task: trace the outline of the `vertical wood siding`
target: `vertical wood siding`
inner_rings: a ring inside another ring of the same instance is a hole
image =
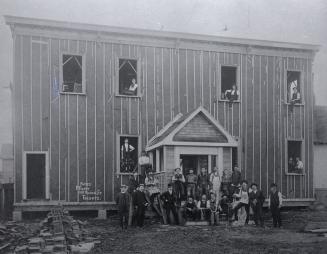
[[[276,182],[284,195],[290,198],[308,198],[313,196],[312,169],[313,164],[312,125],[313,106],[312,75],[312,60],[296,58],[258,55],[186,49],[152,47],[78,40],[70,40],[16,35],[14,42],[14,61],[15,135],[16,201],[22,200],[22,161],[23,151],[50,151],[50,191],[52,200],[80,201],[75,189],[80,182],[90,182],[93,188],[102,191],[102,201],[113,201],[115,192],[120,184],[128,181],[128,176],[117,176],[116,140],[117,134],[139,135],[141,147],[177,114],[186,113],[202,105],[223,125],[225,129],[239,140],[239,162],[244,178],[252,182],[257,182],[267,194],[270,183]],[[61,55],[63,51],[84,55],[86,95],[55,94],[54,87],[60,81]],[[116,96],[118,80],[117,63],[119,57],[138,59],[140,98]],[[240,101],[233,104],[220,100],[221,65],[232,65],[238,67],[239,76]],[[305,167],[305,175],[285,175],[287,138],[303,140],[303,160]],[[304,104],[291,110],[286,103],[286,69],[301,70],[301,87]]]

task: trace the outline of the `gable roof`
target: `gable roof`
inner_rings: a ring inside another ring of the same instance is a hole
[[[207,110],[200,106],[200,107],[184,115],[179,114],[152,138],[149,141],[146,147],[146,150],[149,151],[161,146],[166,145],[182,145],[189,146],[187,145],[198,146],[237,146],[237,142],[220,124]],[[199,120],[203,123],[207,122],[210,126],[208,128],[212,138],[209,141],[208,137],[198,137],[202,129],[195,130],[195,136],[192,140],[185,136],[186,135],[181,136],[182,131],[190,125],[196,118],[202,118]],[[212,135],[214,134],[218,135],[215,137]]]
[[[327,106],[315,106],[314,113],[314,127],[315,125],[314,132],[314,143],[317,144],[327,144]]]

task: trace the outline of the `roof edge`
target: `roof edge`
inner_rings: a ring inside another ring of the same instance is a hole
[[[149,37],[154,37],[164,39],[164,38],[168,39],[206,41],[221,43],[228,43],[237,45],[250,46],[294,49],[303,50],[307,50],[317,52],[321,47],[320,45],[312,44],[289,42],[274,41],[254,39],[245,38],[229,37],[210,35],[164,31],[122,27],[91,24],[64,21],[60,21],[45,19],[23,17],[8,15],[4,15],[5,23],[11,27],[16,25],[44,27],[61,29],[74,30],[93,32],[115,33],[120,34],[135,35]]]

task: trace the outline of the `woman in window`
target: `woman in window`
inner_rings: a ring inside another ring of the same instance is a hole
[[[229,89],[225,91],[225,98],[231,101],[237,101],[239,97],[239,92],[235,83],[234,85],[233,83],[232,88],[233,89]]]
[[[138,86],[136,82],[136,80],[134,77],[132,80],[132,84],[130,86],[128,90],[130,92],[134,95],[138,94],[137,93],[137,90]]]

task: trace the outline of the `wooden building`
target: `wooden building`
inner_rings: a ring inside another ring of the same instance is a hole
[[[130,172],[136,165],[137,157],[143,149],[149,151],[162,185],[166,184],[173,169],[182,163],[194,168],[205,167],[210,171],[214,165],[230,170],[233,164],[238,163],[242,176],[250,182],[256,182],[267,194],[270,183],[276,182],[287,200],[302,202],[313,199],[313,107],[314,103],[312,66],[315,53],[319,48],[315,45],[233,38],[103,26],[6,16],[6,21],[12,30],[14,68],[14,146],[15,180],[15,217],[20,218],[22,211],[45,209],[59,201],[69,209],[97,209],[101,215],[114,204],[114,197],[121,183],[127,183]],[[303,169],[296,170],[289,161],[290,157],[300,159],[304,165]],[[237,85],[238,91],[233,93],[232,86]]]

